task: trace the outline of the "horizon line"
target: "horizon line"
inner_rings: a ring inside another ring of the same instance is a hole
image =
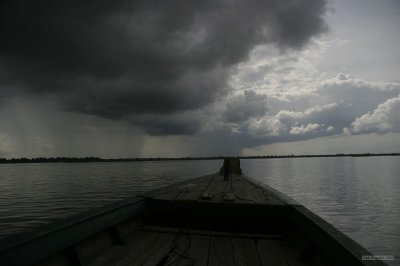
[[[238,156],[203,156],[193,157],[189,156],[181,157],[140,157],[130,158],[126,157],[114,158],[103,158],[95,156],[75,157],[58,156],[56,157],[33,157],[29,158],[25,157],[13,158],[0,158],[0,163],[29,163],[52,162],[107,162],[130,161],[156,161],[179,160],[213,160],[229,158],[248,159],[262,159],[285,158],[296,158],[319,157],[359,157],[382,156],[400,156],[400,152],[395,152],[393,153],[347,153],[325,154],[298,154],[276,155],[260,155]]]

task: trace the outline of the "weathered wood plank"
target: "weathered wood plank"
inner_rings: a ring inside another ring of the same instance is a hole
[[[283,239],[283,235],[269,234],[265,234],[243,233],[236,233],[220,231],[198,230],[193,229],[189,230],[185,230],[184,233],[192,235],[211,236],[229,237],[240,238],[263,239]],[[170,227],[156,226],[143,226],[142,230],[146,231],[168,233],[175,234],[183,231],[179,228]]]
[[[130,238],[129,244],[123,246],[119,245],[114,246],[109,249],[105,252],[98,256],[87,265],[93,266],[110,265],[115,265],[125,257],[127,253],[128,253],[132,250],[139,249],[137,248],[149,246],[155,241],[157,237],[156,233],[142,231],[138,231],[131,235]]]
[[[189,246],[188,250],[183,254],[186,256],[180,256],[179,258],[174,265],[182,266],[193,265],[206,266],[208,262],[209,244],[209,240],[210,240],[208,236],[188,235],[187,236],[188,238],[190,242],[189,241]],[[171,264],[166,264],[169,265]]]
[[[182,193],[176,198],[176,200],[193,201],[194,201],[198,200],[201,195],[207,188],[211,183],[212,182],[215,175],[210,175],[208,176],[202,177],[197,179],[196,182],[186,185],[186,187],[182,187],[181,189]]]
[[[236,199],[235,198],[234,203],[254,203],[251,199],[247,199],[244,192],[245,187],[244,186],[244,182],[234,174],[231,174],[230,176],[229,183],[227,187],[227,192],[228,192],[234,195]]]
[[[225,194],[228,187],[229,182],[223,180],[223,176],[222,175],[218,175],[213,178],[213,179],[211,183],[210,183],[202,194],[208,193],[207,194],[213,196],[209,199],[205,199],[200,196],[199,200],[197,201],[204,201],[216,203],[217,202],[222,202]]]
[[[75,247],[79,253],[82,260],[86,262],[88,262],[94,259],[99,255],[106,251],[107,250],[111,247],[117,245],[117,244],[110,230],[106,230],[102,232],[79,243],[75,245]]]
[[[265,205],[266,201],[265,192],[261,190],[240,176],[238,175],[233,174],[232,177],[231,187],[233,191],[233,192],[238,199],[237,200],[238,203],[255,204],[261,204]]]
[[[164,190],[157,193],[157,195],[151,196],[156,199],[169,200],[196,200],[200,197],[201,193],[205,190],[212,180],[214,178],[215,174],[213,175],[209,175],[196,178],[191,180],[191,182],[185,182],[176,186],[170,187]]]
[[[182,192],[178,189],[180,188],[174,188],[173,190],[167,191],[166,191],[155,196],[154,197],[155,199],[168,200],[174,200],[178,197],[179,197]]]
[[[230,266],[234,265],[233,251],[232,246],[231,238],[219,237],[211,237],[210,242],[210,249],[208,261],[208,265],[210,266],[214,266],[216,265],[220,266],[227,265],[225,266]]]
[[[256,246],[255,247],[255,242],[253,239],[237,238],[232,239],[235,266],[243,266],[252,265],[256,266],[261,265]]]
[[[260,260],[262,265],[286,266],[289,265],[286,263],[285,254],[283,250],[279,242],[280,241],[270,240],[259,240],[256,245]]]
[[[149,249],[144,253],[133,263],[130,265],[135,265],[152,266],[161,264],[161,262],[165,260],[170,253],[172,248],[172,243],[176,237],[172,234],[160,234],[160,236],[157,241],[157,242],[152,245],[150,249]]]
[[[163,257],[168,253],[168,247],[170,242],[173,238],[173,235],[169,234],[156,233],[152,233],[151,237],[146,239],[148,241],[142,241],[137,245],[130,248],[132,249],[127,250],[124,256],[120,260],[115,263],[112,263],[112,265],[120,266],[125,265],[143,265],[151,259],[159,260]],[[156,265],[156,263],[152,265]]]
[[[301,254],[300,254],[299,250],[294,247],[290,242],[286,241],[282,241],[281,243],[280,241],[280,246],[281,246],[286,259],[288,265],[291,266],[305,266],[309,265],[308,263],[300,261],[299,259]],[[309,258],[304,258],[307,259]]]
[[[271,195],[272,200],[271,201],[271,205],[275,204],[276,203],[280,203],[277,205],[281,205],[281,203],[285,205],[290,205],[301,206],[301,204],[295,200],[281,192],[253,178],[248,176],[242,175],[243,178],[255,186],[268,192],[268,195]]]
[[[274,191],[273,191],[266,187],[260,185],[260,183],[255,183],[254,180],[250,179],[247,177],[241,177],[243,176],[239,177],[246,182],[250,188],[249,192],[250,194],[249,196],[253,195],[253,200],[254,200],[258,203],[270,205],[285,205],[285,201],[277,196]]]
[[[256,204],[260,204],[264,205],[267,203],[265,195],[265,193],[251,184],[245,180],[244,183],[244,190],[245,198],[249,198]]]

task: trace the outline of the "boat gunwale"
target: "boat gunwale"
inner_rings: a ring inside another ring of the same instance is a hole
[[[28,258],[34,263],[74,245],[98,233],[108,229],[123,221],[128,219],[137,214],[143,213],[146,209],[146,199],[136,196],[121,201],[109,204],[81,213],[76,214],[56,221],[52,223],[46,224],[31,231],[18,233],[0,240],[0,264],[3,262],[12,262],[18,266],[21,259],[26,259],[12,256],[17,255],[21,251],[27,251],[30,255],[23,256]],[[37,245],[38,242],[46,243],[51,243],[58,238],[57,244],[50,246],[45,250]],[[76,234],[77,230],[80,234]]]

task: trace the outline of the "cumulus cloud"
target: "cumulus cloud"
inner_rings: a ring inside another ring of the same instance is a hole
[[[311,123],[306,126],[302,125],[299,127],[292,127],[289,133],[295,135],[299,134],[303,134],[308,133],[314,131],[320,127],[320,125],[318,124],[311,124]]]
[[[241,95],[237,95],[232,97],[228,102],[226,106],[226,109],[224,113],[224,118],[229,122],[238,123],[243,122],[253,117],[260,117],[264,116],[268,109],[267,108],[265,100],[267,95],[262,94],[258,94],[252,90],[247,90]]]
[[[400,84],[388,82],[371,82],[355,78],[347,74],[338,74],[335,78],[318,80],[311,84],[305,101],[303,97],[294,97],[291,90],[283,91],[284,96],[279,104],[266,92],[265,104],[269,108],[267,113],[261,117],[252,117],[247,121],[239,124],[238,128],[243,135],[250,136],[255,142],[249,141],[249,146],[279,142],[296,141],[328,136],[370,133],[377,133],[398,132],[400,126],[399,117],[399,102]]]
[[[154,119],[154,115],[172,115],[176,113],[196,111],[215,102],[230,91],[226,81],[237,64],[247,59],[250,52],[259,44],[270,43],[282,49],[303,47],[311,38],[326,30],[326,25],[323,19],[325,4],[324,0],[282,2],[278,1],[133,1],[119,0],[112,3],[105,1],[70,1],[62,3],[51,1],[5,1],[0,10],[0,30],[2,37],[0,44],[0,85],[5,95],[24,92],[51,97],[59,102],[64,109],[75,112],[95,115],[111,119],[126,119],[133,115],[147,116],[152,119],[137,123],[152,132],[163,134],[164,122]],[[186,126],[187,118],[181,120],[165,127],[166,132],[183,133],[192,133],[198,130],[198,126]]]
[[[275,116],[267,116],[259,120],[252,120],[249,124],[247,130],[247,132],[251,137],[256,138],[264,138],[277,137],[281,135],[284,131],[284,126],[280,120]]]
[[[396,132],[400,132],[400,94],[398,97],[390,99],[379,105],[373,112],[369,112],[361,116],[356,118],[354,122],[351,125],[351,133],[369,133],[374,132],[379,133]]]

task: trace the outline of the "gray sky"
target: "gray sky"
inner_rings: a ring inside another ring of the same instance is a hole
[[[110,5],[106,1],[54,3],[50,1],[11,1],[0,8],[0,119],[0,157],[85,156],[115,157],[253,155],[273,154],[379,152],[400,152],[400,35],[397,28],[400,24],[400,4],[397,0],[305,1],[173,1],[132,1],[119,0]]]

